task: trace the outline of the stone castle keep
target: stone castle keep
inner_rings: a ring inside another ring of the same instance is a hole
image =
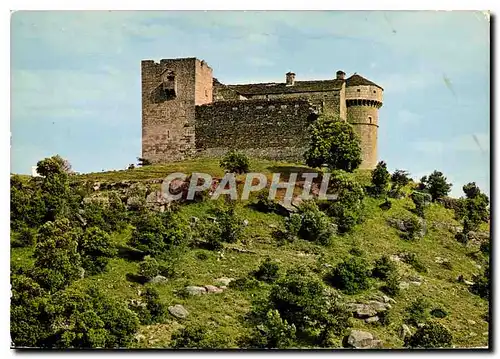
[[[356,74],[345,79],[345,72],[337,71],[336,78],[327,80],[296,81],[294,73],[288,72],[284,83],[267,83],[236,85],[223,84],[213,77],[212,70],[206,63],[195,58],[165,59],[157,63],[152,60],[144,60],[141,67],[142,87],[142,157],[157,163],[183,160],[195,156],[220,156],[232,148],[256,157],[295,161],[300,161],[308,143],[308,125],[321,113],[330,113],[351,124],[361,138],[362,156],[362,168],[373,169],[377,164],[378,109],[382,106],[383,89],[378,85]]]

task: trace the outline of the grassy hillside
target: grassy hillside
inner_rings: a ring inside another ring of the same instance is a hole
[[[106,273],[84,278],[73,283],[74,287],[84,288],[94,282],[110,296],[122,301],[139,298],[139,293],[144,291],[145,286],[152,286],[159,290],[161,301],[169,306],[181,303],[189,312],[189,316],[182,320],[169,316],[164,323],[141,326],[135,346],[139,348],[162,348],[170,346],[170,335],[179,328],[192,323],[207,325],[215,336],[226,337],[226,347],[237,348],[239,339],[250,333],[252,326],[245,318],[255,300],[266,296],[272,285],[262,282],[258,288],[243,290],[229,287],[222,292],[197,296],[184,296],[179,293],[187,286],[217,285],[216,279],[221,277],[236,278],[248,277],[268,256],[280,264],[280,274],[299,266],[307,267],[310,275],[323,280],[329,268],[349,256],[353,248],[360,249],[370,264],[382,255],[397,255],[403,252],[413,252],[427,269],[427,273],[419,273],[411,266],[402,262],[396,263],[404,281],[409,282],[409,287],[402,290],[392,307],[390,323],[386,326],[365,323],[362,319],[350,318],[351,327],[371,332],[380,338],[386,348],[402,348],[403,342],[398,334],[408,306],[415,298],[423,297],[429,301],[431,308],[443,308],[449,315],[438,320],[452,332],[454,347],[482,347],[488,345],[488,324],[485,318],[489,302],[470,292],[467,285],[456,280],[460,274],[469,281],[483,269],[485,259],[476,246],[460,244],[448,228],[460,225],[454,218],[454,212],[438,204],[431,204],[426,211],[427,233],[421,240],[410,241],[402,240],[396,229],[387,224],[387,219],[406,217],[414,206],[410,198],[394,199],[390,210],[383,210],[378,206],[385,200],[365,197],[364,222],[355,227],[352,233],[336,236],[331,245],[325,246],[299,239],[291,243],[279,244],[272,234],[275,230],[284,228],[284,217],[274,213],[261,213],[242,201],[237,208],[238,214],[248,221],[239,242],[226,245],[221,252],[191,247],[182,254],[176,267],[177,274],[164,283],[143,285],[130,280],[130,274],[138,273],[138,261],[129,259],[124,255],[113,258]],[[160,179],[173,172],[204,172],[221,177],[223,173],[216,160],[197,160],[158,166],[148,166],[131,170],[84,174],[71,177],[73,181],[98,181],[102,182],[141,181]],[[308,170],[305,166],[271,161],[252,161],[251,172],[282,173]],[[209,217],[209,211],[216,203],[208,200],[203,202],[182,204],[178,214],[188,222],[194,217],[201,218]],[[371,288],[355,295],[340,294],[346,302],[362,302],[381,294],[382,281],[371,278]],[[11,249],[11,265],[26,267],[32,265],[33,248]],[[113,240],[117,246],[125,246],[133,231],[131,225],[122,232],[113,234]],[[371,174],[366,171],[359,171],[355,174],[361,183],[367,184]],[[447,268],[438,263],[440,258],[449,260],[451,266]],[[489,230],[484,224],[482,230]]]

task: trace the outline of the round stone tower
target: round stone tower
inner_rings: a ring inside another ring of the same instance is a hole
[[[378,109],[382,106],[383,88],[359,75],[355,74],[346,80],[346,87],[345,92],[347,112],[347,121],[353,126],[361,141],[362,158],[361,169],[374,169],[378,161],[377,154],[378,118]]]

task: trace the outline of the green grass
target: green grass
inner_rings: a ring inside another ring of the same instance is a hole
[[[478,249],[465,246],[457,242],[449,231],[432,226],[437,222],[455,223],[453,212],[433,203],[426,211],[428,231],[424,238],[414,241],[406,241],[400,238],[397,230],[387,224],[387,218],[399,218],[412,215],[409,209],[414,207],[410,199],[392,200],[392,209],[385,211],[378,207],[385,200],[366,197],[365,221],[356,227],[352,233],[337,237],[328,247],[301,240],[279,246],[273,238],[271,224],[283,229],[284,218],[276,214],[266,214],[255,211],[244,203],[239,206],[238,213],[249,222],[239,242],[229,246],[248,249],[256,253],[241,253],[229,250],[224,251],[223,258],[218,252],[192,248],[182,255],[178,275],[164,284],[155,285],[164,303],[168,305],[181,304],[191,313],[186,320],[176,320],[171,316],[165,323],[140,327],[146,339],[136,344],[137,347],[168,347],[172,333],[178,328],[189,323],[205,323],[228,339],[231,347],[237,348],[239,339],[250,331],[249,325],[244,319],[255,299],[265,297],[271,286],[263,283],[261,288],[245,291],[229,288],[222,293],[184,298],[177,293],[185,286],[215,284],[215,279],[221,277],[244,277],[257,268],[267,256],[279,262],[281,275],[288,269],[304,266],[310,269],[312,275],[321,278],[327,273],[323,262],[334,266],[349,255],[349,250],[354,246],[361,248],[367,260],[372,263],[383,254],[390,255],[405,251],[414,252],[427,269],[427,273],[417,273],[409,264],[397,263],[398,269],[404,278],[419,276],[423,278],[422,286],[410,285],[409,289],[401,291],[393,307],[393,320],[388,326],[370,325],[361,320],[351,319],[353,327],[367,330],[379,336],[388,348],[402,347],[403,343],[396,333],[403,320],[406,308],[416,297],[425,297],[432,304],[431,308],[441,307],[450,314],[446,317],[438,320],[451,330],[454,338],[453,344],[459,347],[487,346],[488,324],[483,318],[488,309],[488,302],[470,293],[465,285],[456,282],[457,276],[462,275],[468,279],[481,271],[470,254]],[[171,172],[206,172],[216,176],[223,176],[223,171],[215,160],[197,160],[158,166],[149,166],[132,170],[86,174],[74,176],[74,180],[109,181],[133,180],[137,181],[164,177]],[[138,263],[117,257],[111,260],[108,272],[74,282],[74,286],[84,288],[91,282],[96,283],[108,294],[120,300],[139,298],[139,291],[144,291],[144,286],[127,280],[126,273],[137,274]],[[256,172],[275,172],[288,173],[297,170],[308,171],[306,166],[269,161],[253,161],[251,171]],[[209,201],[181,206],[179,214],[187,221],[193,216],[203,218],[215,203]],[[11,252],[12,265],[32,265],[31,248],[13,248]],[[373,279],[371,288],[356,295],[343,295],[345,300],[366,299],[378,293],[378,288],[384,283]],[[112,238],[117,245],[125,245],[131,234],[130,228]],[[435,262],[435,257],[448,258],[454,267],[450,270]],[[370,177],[368,171],[357,171],[358,179],[367,185]],[[199,252],[207,253],[208,259],[198,259]],[[476,324],[470,324],[467,320],[473,320]]]

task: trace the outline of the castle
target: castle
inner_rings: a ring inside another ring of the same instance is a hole
[[[376,166],[377,158],[378,109],[382,106],[383,88],[357,74],[345,78],[344,71],[337,71],[335,79],[312,81],[297,81],[294,73],[288,71],[284,83],[266,83],[235,85],[225,85],[213,77],[212,70],[205,62],[195,58],[163,59],[158,63],[152,60],[143,60],[141,66],[142,92],[142,156],[155,164],[182,160],[196,156],[220,156],[230,149],[236,149],[256,157],[294,161],[300,161],[308,143],[308,125],[321,113],[328,112],[351,124],[361,138],[362,158],[361,168],[371,169]]]

